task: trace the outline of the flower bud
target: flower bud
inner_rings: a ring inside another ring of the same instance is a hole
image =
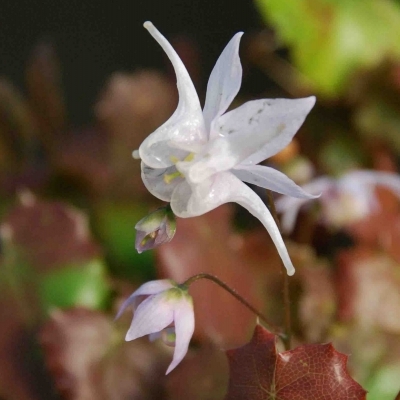
[[[138,222],[135,227],[137,231],[135,244],[136,250],[140,253],[147,250],[152,249],[164,243],[171,241],[176,231],[176,222],[175,217],[169,205],[160,208],[151,213]]]

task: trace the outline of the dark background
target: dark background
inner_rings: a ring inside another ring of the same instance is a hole
[[[166,68],[162,51],[156,46],[154,41],[142,26],[144,21],[151,20],[156,26],[169,40],[182,35],[192,40],[198,47],[201,58],[203,75],[207,76],[222,49],[235,32],[241,30],[248,32],[262,25],[252,3],[248,0],[229,1],[225,0],[120,0],[116,1],[72,0],[0,0],[0,76],[5,76],[12,80],[20,89],[24,89],[24,68],[34,45],[41,40],[48,40],[55,44],[62,65],[64,86],[70,121],[74,126],[91,122],[93,105],[107,78],[115,71],[132,71],[141,67],[149,67]]]

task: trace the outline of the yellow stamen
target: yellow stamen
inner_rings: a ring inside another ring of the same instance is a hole
[[[175,172],[170,174],[165,174],[163,178],[165,183],[169,184],[170,183],[176,178],[179,177],[183,177],[183,175],[178,171]],[[182,161],[188,162],[192,161],[194,157],[195,154],[193,153],[189,153]],[[182,160],[179,159],[175,156],[170,156],[170,160],[175,164],[181,161]]]
[[[173,180],[178,177],[180,177],[183,175],[178,171],[175,172],[170,174],[165,174],[163,178],[165,183],[168,184],[170,184],[172,181]]]
[[[187,161],[188,162],[192,161],[194,157],[194,153],[189,153],[184,159],[183,161]]]
[[[189,153],[182,161],[184,161],[188,162],[192,161],[194,157],[194,153]],[[181,161],[181,160],[175,156],[170,156],[170,159],[173,164],[175,164]]]
[[[145,246],[150,240],[154,240],[156,237],[158,233],[158,230],[156,230],[152,232],[145,236],[141,242],[141,246]]]

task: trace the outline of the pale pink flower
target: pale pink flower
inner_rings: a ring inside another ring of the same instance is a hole
[[[311,193],[320,194],[319,200],[321,204],[321,220],[325,223],[337,227],[342,227],[348,224],[359,220],[374,212],[379,211],[379,203],[374,189],[378,186],[386,187],[400,197],[400,176],[394,173],[382,172],[370,170],[354,170],[343,175],[337,179],[326,176],[319,177],[302,186],[304,190]],[[282,214],[282,228],[285,233],[289,233],[293,231],[299,211],[304,206],[308,203],[308,199],[297,199],[285,196],[277,200],[276,205],[277,210]]]
[[[138,288],[122,305],[116,317],[118,319],[127,307],[132,306],[134,311],[133,319],[125,338],[126,342],[147,335],[151,335],[151,340],[160,335],[163,330],[167,330],[167,338],[171,341],[171,327],[173,327],[175,334],[175,347],[173,359],[167,370],[166,375],[170,372],[182,361],[188,350],[189,343],[194,331],[195,324],[194,320],[193,301],[185,286],[176,284],[174,281],[165,279],[147,282]],[[143,300],[143,295],[148,297]]]

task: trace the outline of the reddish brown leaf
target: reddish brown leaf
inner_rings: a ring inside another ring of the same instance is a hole
[[[112,166],[110,164],[110,141],[104,130],[97,127],[93,128],[89,128],[91,127],[68,132],[68,134],[57,140],[57,144],[52,155],[54,165],[60,175],[73,181],[89,195],[98,197],[99,195],[103,195],[108,190],[113,178]],[[90,148],[90,151],[86,150]]]
[[[126,146],[126,151],[130,152],[134,149],[138,148],[142,141],[153,131],[170,117],[176,107],[177,100],[174,85],[158,72],[148,70],[137,72],[133,74],[115,73],[108,81],[95,107],[95,111],[98,118],[112,137],[119,138],[119,146]]]
[[[319,344],[305,345],[277,354],[275,341],[277,337],[261,327],[257,325],[251,342],[240,348],[227,352],[230,366],[230,378],[228,392],[225,400],[313,400],[362,400],[366,398],[366,391],[351,378],[346,369],[347,356],[336,351],[331,344]]]
[[[327,334],[335,316],[336,306],[336,297],[333,276],[327,260],[318,258],[312,248],[307,245],[303,245],[287,242],[289,253],[296,268],[296,273],[294,277],[299,283],[300,291],[298,301],[298,311],[297,315],[300,324],[301,334],[308,342],[316,343],[325,340]],[[295,288],[292,284],[292,293],[296,296]]]
[[[338,258],[338,271],[337,276],[339,300],[339,318],[344,321],[354,321],[364,328],[377,328],[383,331],[396,334],[400,333],[400,321],[398,317],[398,311],[400,307],[400,285],[399,264],[385,254],[363,246],[359,246],[353,249],[341,252]]]
[[[33,400],[46,399],[50,400],[55,398],[51,381],[42,364],[42,360],[38,356],[38,346],[35,340],[34,333],[32,326],[32,321],[35,317],[35,305],[31,298],[26,294],[22,301],[16,302],[13,294],[2,285],[1,287],[0,310],[0,398],[10,400]],[[0,265],[2,269],[5,265]]]
[[[400,262],[400,249],[397,244],[400,239],[400,213],[398,197],[394,192],[381,186],[376,186],[375,193],[377,197],[378,205],[377,209],[363,219],[350,225],[348,229],[353,236],[360,244],[381,249]],[[378,143],[373,143],[372,149],[372,155],[374,168],[380,171],[384,171],[394,173],[397,171],[395,158],[389,149]]]
[[[176,370],[168,376],[166,388],[169,400],[179,400],[183,399],[198,400],[221,400],[226,392],[228,380],[228,362],[223,352],[217,347],[207,344],[196,349],[190,350]]]
[[[308,342],[318,342],[326,340],[326,336],[334,318],[336,307],[336,299],[333,275],[326,260],[317,257],[310,245],[296,243],[286,240],[286,244],[291,258],[296,268],[296,274],[290,278],[291,297],[294,307],[298,312],[292,315],[292,320],[294,331]],[[282,310],[284,306],[282,296],[283,279],[281,261],[273,246],[268,246],[269,237],[265,230],[258,229],[237,237],[238,254],[245,262],[248,273],[255,277],[259,276],[262,289],[261,296],[263,300],[263,312],[275,326],[284,326]]]
[[[53,389],[48,376],[42,367],[41,360],[38,356],[38,347],[35,338],[35,333],[38,321],[42,313],[33,282],[32,275],[25,267],[23,263],[18,262],[14,247],[11,242],[12,236],[12,230],[8,225],[0,224],[0,243],[1,247],[0,258],[0,327],[0,398],[10,400],[29,400],[46,398],[50,400],[54,397],[52,393]]]
[[[96,116],[107,133],[108,139],[107,148],[108,152],[107,164],[114,175],[108,185],[108,192],[112,197],[137,198],[145,198],[150,195],[142,182],[140,172],[140,162],[132,159],[132,150],[137,149],[146,137],[170,117],[176,107],[177,100],[176,89],[173,83],[157,72],[145,70],[131,74],[117,73],[112,76],[103,91],[95,107]]]
[[[242,261],[245,266],[247,273],[258,283],[255,287],[256,293],[262,301],[262,311],[268,318],[271,323],[277,326],[282,326],[283,322],[283,316],[281,311],[283,306],[282,294],[283,280],[283,268],[278,254],[275,247],[271,242],[269,235],[264,228],[252,230],[241,235],[236,235],[234,251],[237,259]]]
[[[15,248],[23,253],[23,259],[31,265],[41,271],[64,265],[90,260],[100,255],[100,249],[90,235],[87,218],[83,213],[66,204],[59,202],[50,202],[37,200],[30,192],[23,192],[20,196],[20,204],[13,208],[4,218],[1,227],[9,232],[11,242]]]
[[[164,398],[162,385],[166,367],[170,361],[170,355],[163,354],[160,349],[146,339],[127,343],[123,341],[121,333],[116,331],[116,326],[108,316],[99,312],[85,309],[72,309],[67,311],[55,311],[48,322],[43,326],[40,336],[45,355],[46,364],[54,379],[57,388],[64,398],[74,400],[105,399],[116,400],[125,399],[154,400]]]
[[[397,244],[400,239],[400,214],[398,210],[385,209],[383,203],[381,202],[382,209],[380,212],[373,214],[349,227],[349,230],[353,236],[360,244],[379,249],[384,251],[399,262],[400,262],[400,248]]]
[[[74,399],[84,399],[95,398],[98,393],[98,389],[93,383],[93,367],[99,363],[104,355],[112,334],[112,325],[108,318],[99,313],[83,309],[75,309],[68,312],[54,311],[49,322],[44,327],[40,335],[41,342],[45,351],[46,363],[53,376],[57,387],[63,394],[65,398]]]

